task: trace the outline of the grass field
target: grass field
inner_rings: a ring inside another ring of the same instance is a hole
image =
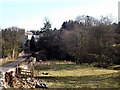
[[[120,71],[118,70],[111,70],[100,68],[94,67],[91,65],[84,64],[82,65],[77,65],[73,63],[69,62],[59,61],[57,62],[53,61],[55,62],[51,62],[40,64],[40,63],[35,66],[35,74],[36,78],[38,78],[44,81],[48,87],[49,88],[120,88]]]

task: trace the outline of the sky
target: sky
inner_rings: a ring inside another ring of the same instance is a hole
[[[92,16],[98,18],[102,15],[104,16],[108,16],[115,22],[119,21],[118,20],[118,1],[120,0],[0,0],[0,28],[6,28],[14,26],[16,26],[20,28],[25,28],[25,30],[40,30],[44,25],[44,21],[45,17],[47,17],[52,25],[52,28],[56,28],[59,29],[64,21],[73,20],[75,20],[76,17],[80,15],[87,15]]]

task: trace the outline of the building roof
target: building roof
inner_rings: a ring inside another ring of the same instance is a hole
[[[25,35],[33,35],[33,33],[28,31],[29,32],[25,32]]]

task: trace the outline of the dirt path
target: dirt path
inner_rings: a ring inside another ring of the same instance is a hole
[[[1,67],[0,68],[1,71],[6,72],[10,69],[15,67],[22,62],[26,60],[27,56],[23,57],[21,57],[14,61],[5,65]]]

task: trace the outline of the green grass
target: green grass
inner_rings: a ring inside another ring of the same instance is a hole
[[[120,88],[120,71],[118,70],[111,70],[100,68],[94,67],[91,65],[92,66],[85,64],[87,65],[77,65],[73,63],[65,62],[49,62],[49,64],[38,64],[35,68],[35,74],[36,78],[43,80],[47,84],[48,88]],[[46,73],[48,73],[48,75],[44,75],[43,72]]]

